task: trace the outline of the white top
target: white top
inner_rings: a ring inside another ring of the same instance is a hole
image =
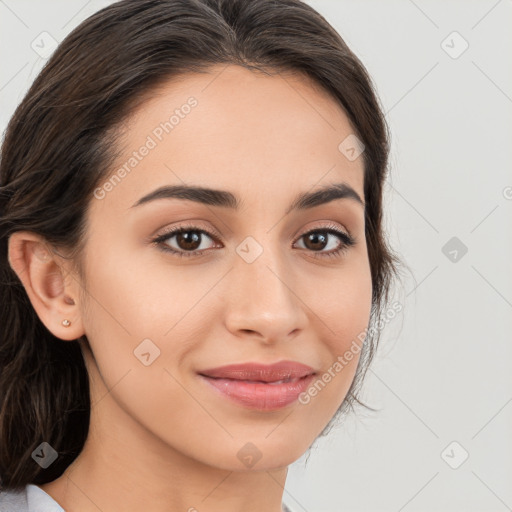
[[[5,491],[0,493],[0,512],[66,512],[54,499],[39,487],[33,484],[27,484],[25,488],[18,491]]]
[[[24,489],[17,491],[5,491],[0,493],[0,512],[65,512],[65,510],[48,494],[35,484],[27,484]],[[293,512],[284,502],[282,506],[284,512]]]

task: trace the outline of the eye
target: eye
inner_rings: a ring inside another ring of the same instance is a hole
[[[351,246],[355,245],[356,241],[351,235],[340,230],[332,225],[316,229],[303,234],[298,240],[305,240],[304,244],[306,249],[312,249],[312,252],[317,253],[313,257],[336,257],[347,251]],[[320,251],[330,245],[335,245],[328,251]],[[337,237],[338,242],[335,241]],[[319,251],[314,249],[321,249]]]
[[[197,226],[190,225],[174,228],[160,235],[151,241],[162,250],[181,257],[201,257],[212,249],[207,247],[202,247],[205,237],[216,242],[220,243],[217,236]],[[351,235],[340,230],[332,225],[309,231],[299,237],[299,241],[305,240],[303,248],[317,254],[313,257],[335,257],[348,250],[351,246],[355,245],[356,241]],[[328,251],[322,250],[330,245],[335,245]],[[175,239],[174,243],[175,247],[168,241]]]
[[[207,238],[216,240],[216,237],[208,232],[196,226],[183,226],[172,229],[154,239],[153,242],[158,245],[161,250],[174,254],[181,257],[202,256],[207,249],[201,247],[205,234]],[[176,237],[175,243],[178,244],[177,249],[170,247],[168,243],[164,243]]]

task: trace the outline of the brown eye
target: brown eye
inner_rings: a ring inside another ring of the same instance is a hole
[[[218,242],[217,238],[212,234],[196,226],[182,226],[173,229],[157,237],[153,242],[162,250],[181,257],[200,257],[207,253],[212,247],[201,247],[206,238]],[[299,239],[300,241],[304,240],[302,248],[314,253],[315,257],[334,257],[345,251],[350,247],[355,245],[356,241],[352,236],[334,227],[330,226],[328,227],[316,229],[302,235]],[[168,242],[173,239],[175,239],[173,243]],[[327,248],[331,249],[326,251]]]
[[[348,234],[333,227],[328,227],[314,230],[302,235],[299,240],[304,240],[304,244],[305,248],[317,253],[320,258],[324,256],[331,257],[336,256],[347,250],[356,243],[356,240]],[[333,245],[328,252],[323,250],[330,245]],[[335,239],[331,244],[331,239]],[[336,242],[336,238],[339,240]]]
[[[179,248],[188,251],[193,250],[191,251],[197,250],[200,245],[201,239],[201,235],[199,231],[181,231],[174,235],[176,238],[176,242]]]
[[[205,238],[209,238],[215,240],[214,236],[206,231],[195,226],[186,226],[173,229],[157,237],[153,242],[159,246],[163,250],[181,256],[189,257],[190,256],[200,256],[210,248],[201,246]],[[175,238],[174,245],[168,242]]]
[[[313,232],[309,234],[304,235],[305,245],[308,249],[315,250],[323,250],[328,242],[328,237],[325,233],[317,232]]]

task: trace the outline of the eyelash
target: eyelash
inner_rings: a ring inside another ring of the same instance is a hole
[[[218,242],[217,237],[209,232],[192,225],[187,225],[172,229],[162,234],[152,240],[152,243],[156,244],[160,250],[170,253],[179,257],[199,257],[203,256],[205,252],[209,252],[211,249],[198,250],[194,251],[178,251],[163,243],[177,234],[194,231],[201,234],[205,234],[214,241]],[[357,243],[356,239],[350,235],[338,229],[332,225],[312,230],[305,233],[298,238],[299,240],[308,235],[316,233],[326,233],[338,236],[341,240],[341,244],[338,248],[328,252],[312,251],[316,255],[313,257],[326,257],[330,258],[340,256]]]

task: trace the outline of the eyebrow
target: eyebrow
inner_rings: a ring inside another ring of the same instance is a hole
[[[236,211],[240,209],[241,203],[240,199],[234,194],[228,191],[188,185],[170,185],[158,188],[144,196],[134,203],[131,208],[159,199],[170,199],[175,198],[184,200],[188,200],[207,205],[228,208],[232,209]],[[300,193],[293,201],[286,211],[286,214],[296,210],[305,210],[331,202],[335,200],[346,199],[350,199],[355,201],[365,208],[365,204],[357,192],[349,185],[345,183],[338,183],[325,186],[315,191]]]

